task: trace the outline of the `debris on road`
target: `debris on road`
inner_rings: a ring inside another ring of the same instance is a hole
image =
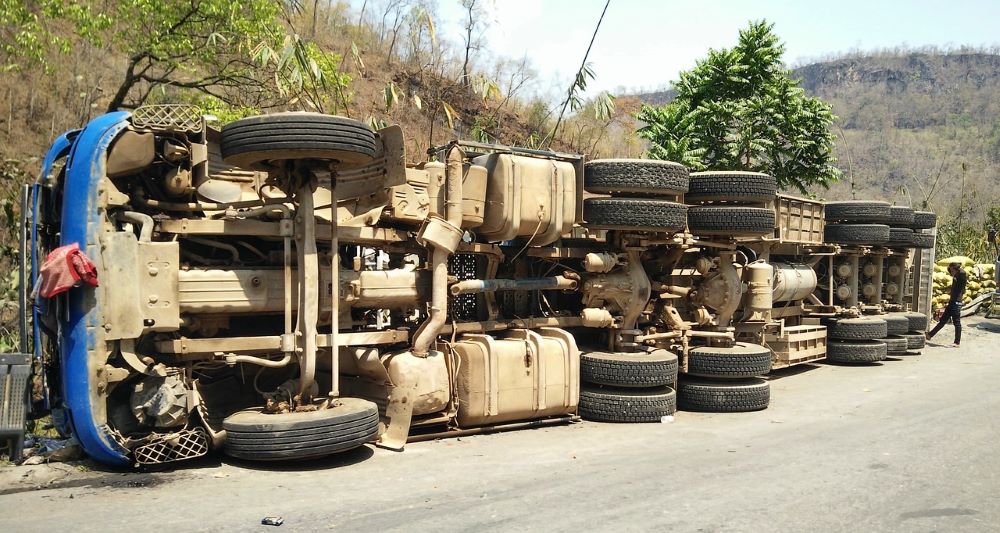
[[[83,459],[83,451],[78,441],[72,437],[63,439],[35,436],[30,436],[25,440],[26,447],[24,454],[26,458],[21,465],[36,465],[51,462],[65,462]]]

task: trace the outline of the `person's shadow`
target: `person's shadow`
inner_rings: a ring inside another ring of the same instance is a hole
[[[993,322],[986,321],[975,324],[975,328],[987,331],[993,333],[1000,333],[1000,322]]]

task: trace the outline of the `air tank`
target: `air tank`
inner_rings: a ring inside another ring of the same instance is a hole
[[[815,289],[818,283],[816,272],[808,265],[796,263],[773,262],[774,278],[772,298],[773,302],[781,302],[802,300],[808,297]]]
[[[773,307],[772,290],[772,278],[774,271],[772,265],[762,261],[758,261],[750,264],[746,267],[749,271],[749,296],[748,307],[751,312],[763,312],[768,311]]]

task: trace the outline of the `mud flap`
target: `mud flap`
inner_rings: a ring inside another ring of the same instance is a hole
[[[414,389],[407,387],[391,387],[384,418],[385,428],[376,444],[380,447],[397,451],[402,451],[408,438],[413,412],[413,397]]]

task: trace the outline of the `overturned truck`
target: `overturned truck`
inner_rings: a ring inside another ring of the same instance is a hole
[[[617,422],[658,421],[679,407],[690,410],[741,411],[765,409],[771,396],[765,376],[773,368],[820,360],[828,355],[827,326],[853,331],[852,321],[881,322],[862,315],[915,308],[888,276],[908,276],[911,242],[831,240],[823,203],[779,194],[773,177],[749,172],[693,173],[673,162],[611,159],[586,162],[578,155],[457,141],[430,150],[430,161],[408,166],[402,131],[396,126],[374,131],[348,118],[309,113],[282,113],[242,119],[213,131],[195,109],[181,106],[151,106],[102,116],[58,139],[47,154],[40,179],[29,190],[30,285],[59,270],[42,261],[61,246],[76,245],[96,271],[97,287],[79,286],[33,304],[34,351],[49,405],[92,457],[109,464],[157,464],[201,456],[213,448],[246,460],[300,459],[342,452],[370,442],[400,450],[408,440],[587,419]]]

